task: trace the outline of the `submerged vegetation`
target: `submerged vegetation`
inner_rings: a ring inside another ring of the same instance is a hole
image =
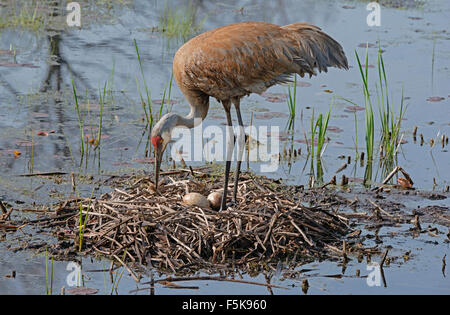
[[[34,33],[40,33],[45,30],[67,28],[66,19],[67,12],[66,7],[67,1],[41,0],[26,0],[18,1],[8,0],[6,1],[0,1],[0,31],[4,29],[14,29],[30,31]],[[84,26],[93,22],[97,23],[100,21],[105,24],[113,23],[117,22],[112,9],[116,3],[122,6],[127,6],[132,0],[120,0],[108,1],[104,0],[86,1],[79,1],[83,16],[88,18],[81,19]]]
[[[159,23],[155,30],[159,31],[169,38],[179,37],[185,40],[189,37],[201,31],[203,23],[205,19],[198,21],[197,22],[196,11],[191,1],[187,6],[173,8],[165,4],[162,14],[159,19]]]
[[[385,7],[404,10],[405,9],[419,9],[423,8],[426,4],[426,0],[373,0],[355,0],[353,1],[357,2],[361,1],[367,3],[372,2],[376,2]]]
[[[0,10],[0,29],[11,28],[16,28],[29,30],[34,32],[38,31],[44,27],[46,20],[46,16],[43,12],[43,4],[39,1],[7,1],[5,4],[1,3]]]

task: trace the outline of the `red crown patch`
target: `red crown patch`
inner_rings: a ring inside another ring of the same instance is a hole
[[[163,141],[162,137],[158,136],[154,136],[156,137],[152,137],[152,143],[155,148],[158,147],[159,144],[163,142]]]

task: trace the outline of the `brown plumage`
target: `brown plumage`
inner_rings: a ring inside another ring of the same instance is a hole
[[[261,93],[271,86],[289,81],[294,72],[303,77],[306,73],[311,76],[323,71],[327,72],[327,67],[334,67],[348,69],[347,59],[340,44],[322,31],[319,27],[306,23],[298,23],[282,26],[261,22],[245,22],[221,27],[201,34],[184,44],[175,55],[173,63],[173,73],[180,89],[191,106],[191,113],[185,117],[170,113],[161,118],[152,131],[152,140],[156,154],[156,186],[159,175],[159,170],[162,153],[170,139],[170,132],[177,126],[192,128],[207,116],[209,104],[209,96],[214,97],[223,104],[227,117],[227,125],[232,126],[230,111],[232,102],[236,109],[239,125],[243,127],[240,111],[240,98],[253,93]],[[225,184],[222,205],[223,210],[225,206],[230,161],[226,161]],[[233,197],[235,201],[240,164],[238,160]]]
[[[265,89],[277,83],[286,82],[290,75],[297,73],[302,77],[306,74],[315,75],[317,70],[326,72],[328,67],[348,68],[347,60],[340,44],[323,32],[318,27],[305,23],[297,23],[281,27],[277,25],[260,22],[246,22],[226,26],[204,33],[190,40],[179,49],[174,57],[173,66],[174,75],[180,88],[184,94],[189,94],[193,91],[201,92],[214,97],[220,101],[247,95],[253,92],[260,93]]]

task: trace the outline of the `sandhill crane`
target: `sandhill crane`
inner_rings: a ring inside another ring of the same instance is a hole
[[[185,117],[172,113],[165,114],[154,127],[152,131],[152,143],[155,149],[155,185],[157,190],[162,156],[167,145],[171,140],[171,131],[178,126],[193,128],[205,118],[208,112],[210,95],[223,104],[227,120],[227,128],[232,129],[231,102],[235,107],[240,129],[244,127],[240,111],[240,99],[252,93],[261,93],[275,84],[289,82],[293,74],[298,74],[303,78],[305,74],[316,75],[316,70],[327,72],[327,66],[348,69],[347,59],[340,44],[322,31],[319,27],[306,23],[298,23],[282,26],[261,22],[243,22],[222,27],[208,31],[193,38],[187,42],[176,52],[173,62],[173,72],[178,85],[190,106],[190,113]],[[221,210],[226,209],[228,182],[231,163],[231,156],[228,149],[225,170],[224,188],[221,204]],[[235,203],[241,163],[238,152],[234,183],[233,200]],[[228,143],[232,142],[232,150],[236,141],[228,139]],[[243,143],[243,135],[241,131],[239,141]]]

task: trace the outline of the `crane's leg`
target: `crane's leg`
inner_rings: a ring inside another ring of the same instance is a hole
[[[220,210],[221,211],[227,209],[226,203],[228,187],[229,176],[231,164],[231,160],[234,147],[234,134],[232,125],[231,112],[230,113],[231,107],[231,100],[223,101],[222,102],[226,115],[227,119],[227,137],[226,156],[225,175],[224,184],[224,188]]]
[[[237,192],[240,173],[240,169],[244,150],[245,142],[245,134],[243,121],[241,116],[240,107],[240,98],[233,98],[233,103],[235,107],[237,115],[239,126],[239,130],[237,140],[238,142],[237,147],[238,151],[237,156],[237,160],[235,174],[233,192],[233,201],[235,204],[237,203],[236,198]]]

